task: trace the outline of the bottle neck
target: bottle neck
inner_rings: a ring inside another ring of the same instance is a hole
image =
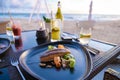
[[[57,6],[58,6],[60,9],[61,5],[59,1]]]
[[[63,18],[61,11],[61,5],[59,0],[57,7],[58,5],[58,8],[56,14],[56,19],[61,19],[62,21],[62,16]]]

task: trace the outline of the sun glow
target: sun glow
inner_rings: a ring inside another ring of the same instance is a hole
[[[120,16],[120,8],[119,10],[120,4],[119,5],[120,1],[120,0],[93,0],[93,4],[92,9],[93,7],[92,13],[95,14],[119,14]],[[78,13],[88,14],[89,10],[90,1],[92,0],[61,0],[62,4],[62,8],[63,12]]]

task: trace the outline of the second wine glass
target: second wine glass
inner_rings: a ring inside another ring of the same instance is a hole
[[[81,44],[86,45],[88,44],[91,38],[92,34],[92,28],[90,27],[86,28],[82,27],[81,26],[79,39]]]
[[[92,20],[89,20],[85,21],[80,21],[78,27],[79,25],[79,30],[80,28],[79,33],[79,40],[82,45],[88,45],[89,42],[92,36],[92,30],[95,23],[96,22]]]

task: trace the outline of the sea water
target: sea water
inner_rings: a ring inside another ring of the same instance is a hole
[[[96,14],[92,14],[92,19],[96,21],[101,21],[114,20],[120,20],[120,15],[108,15]],[[87,20],[88,18],[88,14],[63,14],[64,18],[64,20]],[[14,18],[24,18],[29,19],[30,15],[30,13],[11,13],[11,16]],[[7,13],[0,13],[0,18],[9,18],[9,14]],[[36,19],[37,18],[38,18],[38,14],[33,14],[32,18]],[[40,18],[43,18],[41,17],[48,15],[43,13],[39,15]]]

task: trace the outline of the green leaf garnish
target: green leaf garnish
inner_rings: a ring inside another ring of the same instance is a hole
[[[50,23],[51,20],[50,19],[45,17],[44,15],[43,18],[46,23]]]

